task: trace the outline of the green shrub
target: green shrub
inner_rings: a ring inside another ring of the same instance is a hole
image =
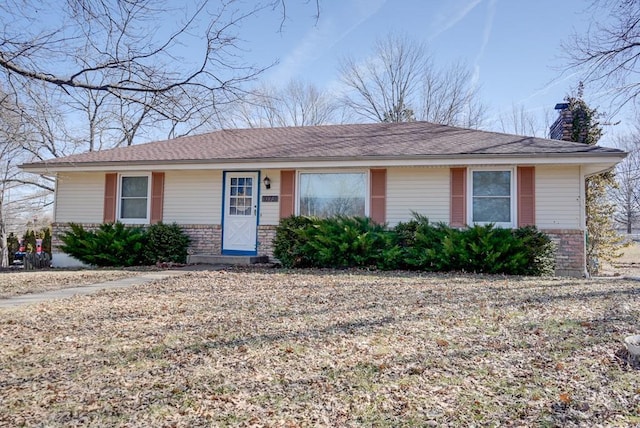
[[[517,229],[513,231],[514,235],[522,242],[524,248],[523,251],[526,257],[527,262],[527,266],[522,274],[536,276],[549,276],[554,275],[556,266],[555,257],[556,246],[546,234],[540,231],[534,226],[525,226]]]
[[[35,252],[36,250],[37,245],[36,240],[36,234],[34,230],[29,230],[24,234],[23,238],[25,250],[27,252]]]
[[[299,232],[311,226],[314,222],[313,218],[302,216],[291,216],[281,220],[276,229],[276,235],[273,242],[274,250],[274,256],[280,261],[283,266],[288,268],[297,267],[310,267],[311,263],[303,252],[305,241]]]
[[[50,255],[52,250],[51,245],[52,240],[51,229],[50,227],[46,227],[41,230],[40,234],[43,240],[42,243],[42,248],[43,252],[49,253]]]
[[[61,235],[60,239],[65,244],[61,246],[62,251],[75,257],[85,263],[100,266],[129,266],[149,264],[164,262],[185,263],[190,239],[175,222],[169,225],[161,223],[152,225],[146,230],[139,227],[128,227],[119,222],[100,225],[96,231],[87,231],[80,225],[70,223],[70,231]]]
[[[414,213],[414,218],[406,223],[399,223],[394,230],[404,251],[404,259],[401,268],[431,271],[447,271],[460,264],[457,259],[459,256],[456,252],[455,244],[458,240],[458,230],[449,227],[442,223],[430,224],[427,218]]]
[[[141,228],[133,227],[126,227],[120,222],[103,224],[95,231],[86,231],[81,225],[69,223],[71,230],[62,234],[60,238],[64,244],[61,247],[62,251],[88,264],[100,266],[130,266],[143,264],[144,259],[143,252],[146,242],[145,232]]]
[[[495,228],[492,224],[482,226],[475,226],[462,231],[458,246],[460,253],[459,265],[456,270],[462,270],[470,272],[496,274],[500,273],[509,274],[522,274],[526,267],[527,261],[522,242],[514,236],[513,231],[509,229]]]
[[[15,254],[19,249],[19,240],[17,236],[12,232],[8,234],[7,239],[7,247],[8,251],[7,254],[8,258],[7,262],[9,266],[13,263]]]
[[[555,249],[549,237],[534,227],[526,227],[513,230],[497,228],[492,225],[475,226],[465,229],[454,229],[442,223],[430,224],[427,218],[414,213],[414,218],[408,222],[398,224],[395,230],[405,255],[401,268],[440,272],[451,271],[460,271],[480,273],[522,275],[553,275],[555,267]]]
[[[308,227],[300,229],[297,233],[301,237],[303,242],[301,250],[312,267],[332,267],[336,268],[355,267],[377,267],[379,261],[383,260],[384,249],[389,245],[388,233],[383,225],[376,224],[370,218],[337,216],[323,219],[314,219],[313,224]]]
[[[534,227],[525,227],[513,230],[497,228],[492,225],[475,226],[465,229],[452,228],[442,223],[431,224],[426,217],[414,213],[411,221],[399,223],[395,228],[388,230],[367,218],[339,217],[324,219],[301,217],[292,217],[282,220],[276,231],[275,248],[274,253],[286,267],[376,267],[380,269],[405,269],[438,272],[458,271],[495,274],[528,275],[553,275],[555,266],[555,248],[549,237]]]
[[[150,226],[146,231],[146,241],[143,253],[143,257],[145,264],[154,264],[161,262],[186,263],[187,257],[187,249],[190,242],[190,239],[176,223],[168,224],[158,223]]]

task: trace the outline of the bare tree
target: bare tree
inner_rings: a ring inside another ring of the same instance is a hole
[[[637,77],[640,69],[640,4],[637,0],[594,0],[588,10],[592,13],[592,22],[586,34],[575,34],[562,46],[568,57],[568,69],[577,69],[583,72],[581,79],[587,84],[597,85],[600,89],[610,91],[613,96],[613,106],[618,109],[630,102],[635,102],[640,92],[640,82]]]
[[[628,151],[628,155],[622,162],[617,165],[615,173],[616,185],[610,190],[611,197],[616,206],[616,211],[613,217],[617,223],[624,227],[627,234],[632,234],[634,225],[640,220],[640,135],[636,134],[618,138],[618,146]]]
[[[218,124],[217,110],[246,94],[244,86],[266,68],[243,63],[237,30],[243,21],[264,9],[280,10],[284,22],[286,15],[286,0],[272,0],[251,6],[237,0],[200,0],[196,2],[176,3],[165,0],[80,0],[57,2],[49,0],[9,0],[0,4],[0,88],[13,99],[10,108],[21,127],[18,141],[24,161],[43,160],[87,150],[91,151],[131,144],[144,137],[158,138],[164,132],[167,138],[188,134],[203,128],[212,128]],[[34,185],[40,190],[53,192],[53,178],[18,175],[7,176],[5,182],[12,184]],[[319,16],[319,2],[315,4]]]
[[[422,87],[421,109],[417,116],[422,120],[448,125],[457,125],[472,128],[480,128],[484,119],[486,108],[480,101],[479,88],[473,85],[473,78],[471,70],[462,63],[456,63],[442,70],[437,70],[431,62],[424,72]]]
[[[501,114],[498,118],[498,122],[501,132],[519,135],[536,136],[537,132],[540,128],[534,115],[527,111],[522,105],[518,106],[514,104],[509,114]]]
[[[374,55],[363,62],[359,62],[352,57],[348,57],[343,60],[340,67],[340,71],[342,83],[350,90],[343,99],[343,103],[357,115],[380,122],[388,121],[393,122],[403,121],[412,116],[407,110],[418,104],[419,83],[427,68],[429,61],[425,45],[412,42],[408,39],[391,35],[386,38],[377,41],[374,46]]]
[[[20,137],[20,119],[16,112],[17,109],[13,106],[13,100],[11,96],[0,92],[0,267],[7,267],[8,263],[7,237],[6,222],[6,209],[7,193],[13,185],[12,181],[18,173],[16,166],[20,160],[21,148],[18,141]]]
[[[77,122],[79,118],[86,125],[82,128],[67,126],[67,134],[56,133],[56,139],[70,145],[82,141],[79,150],[93,150],[131,144],[148,130],[153,129],[155,138],[164,129],[168,137],[185,135],[216,123],[216,110],[245,94],[244,86],[266,68],[242,62],[240,41],[237,33],[241,23],[251,16],[263,10],[272,8],[282,14],[282,26],[287,18],[287,2],[283,0],[270,0],[252,5],[238,0],[199,0],[195,2],[177,3],[166,0],[82,0],[55,2],[48,0],[9,0],[0,5],[0,81],[4,81],[5,90],[12,92],[24,107],[37,95],[47,99],[35,101],[33,108],[46,103],[64,107],[64,117],[72,116],[72,121]],[[315,1],[316,20],[320,13],[320,2]],[[49,155],[56,156],[57,149],[48,148]],[[46,87],[46,93],[36,93]]]
[[[426,46],[406,38],[390,35],[376,42],[372,56],[361,62],[351,57],[345,58],[340,67],[341,80],[348,90],[342,101],[346,108],[362,118],[383,122],[398,122],[419,119],[443,124],[473,127],[480,127],[486,110],[479,100],[478,89],[472,85],[472,74],[463,64],[458,63],[441,70],[437,68],[428,53]]]
[[[268,86],[264,84],[252,92],[233,108],[230,112],[228,120],[233,126],[250,127],[307,126],[328,124],[333,122],[336,105],[331,97],[326,93],[320,90],[314,84],[307,84],[299,80],[293,79],[285,87],[279,88]]]
[[[155,94],[159,102],[151,107],[160,115],[170,115],[175,112],[169,108],[176,93],[209,91],[224,93],[239,91],[241,83],[254,77],[260,69],[240,63],[233,54],[238,42],[234,27],[258,8],[241,11],[232,0],[219,2],[199,1],[193,6],[172,7],[170,2],[150,0],[134,0],[115,2],[104,0],[84,0],[63,2],[21,1],[11,0],[2,6],[0,41],[0,68],[15,87],[31,81],[39,81],[58,87],[69,93],[78,90],[102,92],[124,101],[148,105],[147,94]],[[198,46],[199,58],[190,61],[182,55],[186,46]]]

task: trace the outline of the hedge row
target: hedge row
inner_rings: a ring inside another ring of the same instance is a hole
[[[159,262],[185,263],[190,239],[177,224],[166,224],[160,223],[152,225],[145,229],[138,227],[128,227],[119,222],[102,224],[96,231],[87,231],[81,225],[70,223],[70,230],[59,237],[65,245],[60,246],[64,252],[75,257],[85,263],[98,266],[120,266],[153,265]]]
[[[337,217],[325,219],[299,216],[293,216],[282,220],[277,228],[274,244],[274,254],[285,267],[303,267],[336,268],[359,267],[387,270],[399,269],[438,272],[457,271],[496,274],[527,275],[553,275],[555,266],[554,245],[548,236],[533,227],[510,229],[497,228],[492,225],[476,226],[465,229],[452,228],[442,223],[431,224],[426,217],[414,214],[414,219],[390,229],[375,223],[368,218],[356,217]]]

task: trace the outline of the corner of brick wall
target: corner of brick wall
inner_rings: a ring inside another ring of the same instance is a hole
[[[273,242],[275,238],[276,234],[276,230],[277,226],[273,225],[259,225],[258,228],[258,255],[262,256],[267,255],[270,261],[274,261],[275,259],[273,252]]]
[[[541,230],[546,233],[556,245],[556,267],[555,274],[558,276],[573,277],[585,277],[586,273],[585,256],[585,238],[584,231],[580,230],[566,229],[555,229],[551,230]]]

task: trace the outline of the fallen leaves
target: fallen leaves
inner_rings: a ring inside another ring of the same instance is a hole
[[[562,404],[567,405],[571,404],[572,400],[571,394],[564,392],[566,393],[560,393],[559,395],[559,399]]]
[[[132,277],[144,272],[140,270],[105,270],[61,270],[17,271],[0,271],[0,299],[23,294],[32,293],[37,293],[55,289],[70,287],[74,287]]]
[[[445,347],[449,346],[449,342],[448,341],[444,339],[438,339],[440,338],[436,339],[436,344],[440,347]]]
[[[241,272],[197,272],[145,285],[0,312],[0,425],[53,426],[333,426],[606,425],[632,424],[640,402],[636,369],[620,363],[616,353],[623,347],[621,338],[636,331],[640,312],[640,290],[637,282],[602,280],[537,279],[363,272],[246,270]]]

